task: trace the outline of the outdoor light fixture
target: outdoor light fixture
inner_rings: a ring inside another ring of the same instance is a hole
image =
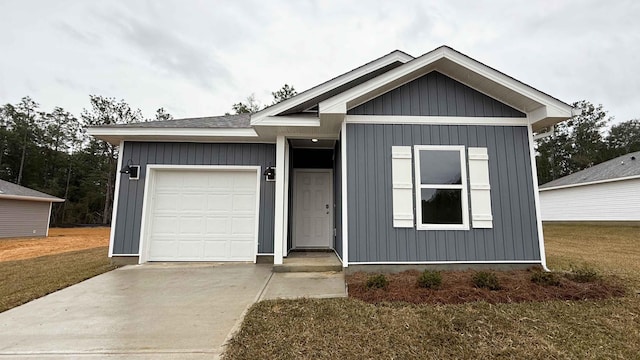
[[[316,138],[314,138],[310,140],[314,143],[317,143],[318,141],[318,139]]]
[[[133,165],[131,159],[129,159],[127,163],[120,171],[121,174],[128,174],[129,176],[129,180],[138,180],[139,178],[140,169],[140,165]]]
[[[270,165],[269,165],[263,174],[265,177],[266,181],[275,181],[275,167],[273,167]]]

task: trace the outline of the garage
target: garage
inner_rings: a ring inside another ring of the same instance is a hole
[[[255,166],[225,166],[176,167],[168,165],[149,166],[144,204],[146,224],[142,226],[143,252],[140,261],[255,261],[257,245],[259,185],[260,168]]]

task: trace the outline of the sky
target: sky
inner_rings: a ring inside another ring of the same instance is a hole
[[[237,0],[233,1],[203,0],[55,0],[1,0],[0,5],[0,104],[17,103],[24,96],[30,96],[47,112],[58,106],[79,116],[83,108],[89,108],[89,94],[122,99],[151,119],[158,108],[163,107],[176,118],[220,115],[231,111],[231,106],[252,94],[265,105],[271,102],[271,93],[287,83],[300,92],[397,49],[417,57],[441,45],[446,45],[568,103],[584,99],[602,106],[618,122],[640,117],[640,0],[594,0],[572,1],[560,0],[426,1],[385,1]]]

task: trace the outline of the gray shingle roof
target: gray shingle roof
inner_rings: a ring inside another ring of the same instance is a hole
[[[539,189],[561,186],[573,185],[590,182],[608,180],[633,176],[640,176],[640,151],[621,156],[593,166],[583,170],[541,185]]]
[[[24,197],[41,198],[46,200],[50,200],[56,202],[64,201],[64,200],[51,195],[47,194],[25,187],[6,181],[0,179],[0,198],[4,196],[19,197]]]
[[[127,124],[119,124],[100,126],[104,128],[250,128],[250,114],[239,114],[237,115],[228,115],[204,117],[177,119],[171,120],[143,122]]]

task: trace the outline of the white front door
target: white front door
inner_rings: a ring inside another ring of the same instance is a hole
[[[332,171],[323,169],[313,170],[294,169],[294,189],[293,244],[293,248],[332,248],[333,207],[332,180]]]

